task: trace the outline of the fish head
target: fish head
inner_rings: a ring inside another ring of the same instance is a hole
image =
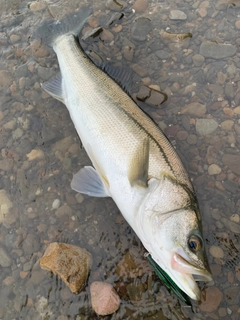
[[[192,300],[200,300],[201,296],[199,288],[196,282],[198,280],[211,282],[212,278],[207,259],[205,247],[202,235],[202,227],[197,202],[192,195],[194,195],[191,191],[178,184],[170,179],[164,179],[160,181],[151,178],[149,185],[149,192],[142,203],[139,214],[138,227],[139,235],[145,247],[149,252],[156,263],[166,272],[182,291],[184,291]]]

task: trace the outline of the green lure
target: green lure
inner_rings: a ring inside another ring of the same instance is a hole
[[[192,304],[188,295],[183,292],[176,284],[168,275],[153,259],[150,254],[148,254],[146,255],[149,262],[158,276],[164,283],[168,289],[169,289],[182,301],[189,306],[193,307],[192,306]]]

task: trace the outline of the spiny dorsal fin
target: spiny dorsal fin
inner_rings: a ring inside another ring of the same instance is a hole
[[[129,169],[128,176],[129,181],[132,186],[137,185],[139,185],[143,187],[147,187],[148,174],[149,164],[149,139],[145,138],[139,145],[135,151],[133,155]]]

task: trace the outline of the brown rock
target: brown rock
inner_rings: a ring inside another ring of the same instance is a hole
[[[237,174],[240,175],[240,157],[239,155],[225,154],[222,158],[223,164],[229,167],[229,168],[232,172]]]
[[[89,273],[92,262],[92,258],[91,254],[84,249],[70,244],[58,243],[54,242],[49,245],[46,250],[43,257],[40,260],[40,266],[44,269],[49,270],[58,275],[69,287],[72,292],[78,292],[82,288],[86,281]]]
[[[190,115],[194,117],[202,117],[206,112],[206,106],[198,102],[193,102],[187,105],[183,108],[182,109],[179,113],[180,114],[186,114]]]
[[[146,0],[136,0],[134,3],[132,8],[137,12],[139,13],[143,13],[147,10],[148,6],[148,1]]]
[[[223,293],[216,287],[209,287],[203,290],[202,300],[199,306],[200,306],[200,309],[205,312],[212,312],[216,310],[221,302],[223,298]]]
[[[101,40],[106,41],[112,41],[114,39],[114,35],[108,30],[107,29],[103,29],[103,30],[100,35]]]
[[[103,316],[112,314],[119,308],[120,304],[120,299],[114,288],[109,283],[101,282],[96,282],[98,281],[91,283],[90,290],[92,307],[95,312],[99,315]]]

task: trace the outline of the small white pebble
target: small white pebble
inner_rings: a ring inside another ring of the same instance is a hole
[[[52,210],[55,210],[59,208],[60,207],[60,203],[61,203],[59,199],[55,199],[52,204]]]

